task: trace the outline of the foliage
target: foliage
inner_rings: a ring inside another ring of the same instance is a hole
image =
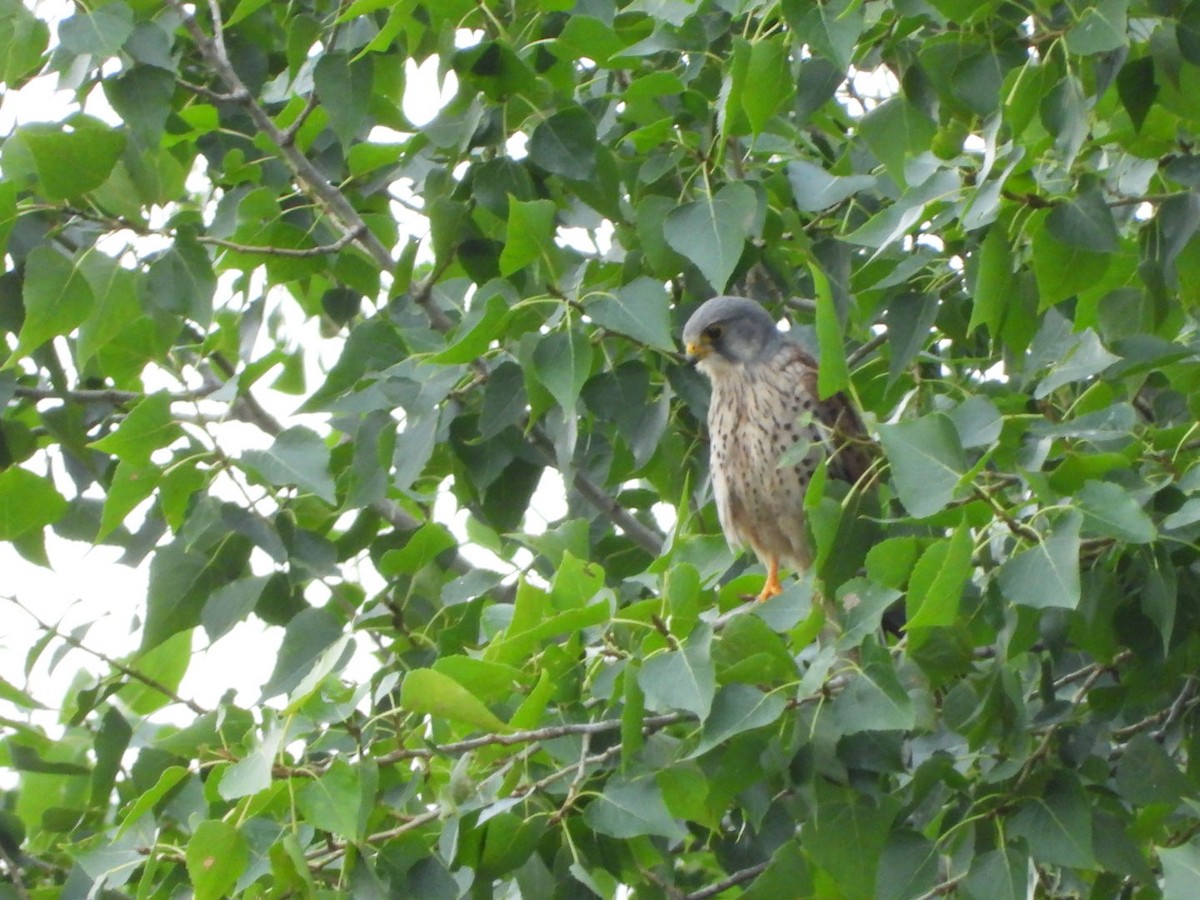
[[[81,4],[53,25],[15,0],[0,0],[0,76],[15,97],[50,78],[73,93],[66,114],[15,128],[1,145],[0,535],[29,560],[47,565],[45,534],[117,546],[149,572],[148,596],[115,611],[140,623],[141,649],[124,659],[48,622],[25,667],[92,653],[59,703],[29,684],[2,683],[0,859],[7,896],[80,895],[542,897],[1192,897],[1200,864],[1198,628],[1200,199],[1200,3],[1180,0],[435,0]],[[821,390],[852,392],[881,448],[874,487],[845,494],[818,479],[807,499],[816,569],[761,607],[742,602],[762,583],[726,550],[706,493],[703,379],[680,363],[672,343],[689,311],[719,291],[760,298],[822,357]],[[192,652],[250,618],[286,635],[259,704],[205,708],[178,692]],[[446,101],[428,122],[414,103],[435,72]],[[534,510],[559,485],[566,511],[541,529]],[[899,603],[908,627],[885,638],[879,621]],[[4,617],[36,613],[36,598],[14,596]],[[264,438],[238,451],[231,422]],[[347,676],[364,656],[376,662],[369,682]]]

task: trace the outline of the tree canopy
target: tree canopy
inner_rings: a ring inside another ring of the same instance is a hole
[[[97,596],[140,635],[136,651],[115,657],[89,631],[44,620],[18,681],[0,681],[0,896],[368,897],[967,898],[1194,896],[1200,873],[1200,567],[1200,352],[1195,313],[1200,300],[1200,2],[1192,0],[258,0],[76,3],[64,18],[0,0],[0,77],[13,104],[50,82],[69,92],[68,109],[25,117],[0,143],[0,537],[34,565],[70,565],[45,538],[114,546],[149,574],[146,598]],[[700,302],[722,292],[760,299],[820,358],[820,392],[851,394],[879,445],[872,490],[844,492],[818,475],[806,499],[814,569],[766,604],[746,604],[763,574],[726,548],[707,489],[706,383],[678,357],[678,329]],[[249,620],[284,636],[257,702],[202,705],[179,690],[193,654]],[[0,622],[38,615],[37,600],[3,578]],[[75,667],[66,696],[44,696],[36,673]],[[898,636],[879,628],[893,606],[907,614]]]

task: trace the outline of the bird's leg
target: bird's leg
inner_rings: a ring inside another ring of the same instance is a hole
[[[773,556],[768,559],[768,569],[766,581],[762,590],[756,599],[760,602],[763,602],[770,598],[783,593],[783,588],[779,579],[779,561],[778,557]]]

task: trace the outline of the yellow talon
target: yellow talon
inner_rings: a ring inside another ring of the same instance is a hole
[[[764,602],[769,599],[782,593],[784,589],[779,580],[779,562],[777,558],[771,558],[768,563],[768,569],[767,578],[763,588],[757,598],[757,602]]]

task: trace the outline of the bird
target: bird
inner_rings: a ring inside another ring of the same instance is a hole
[[[870,469],[869,439],[862,420],[845,395],[838,393],[822,400],[817,393],[817,362],[778,325],[764,307],[751,299],[720,295],[703,303],[687,320],[682,335],[686,357],[712,384],[707,421],[710,440],[710,479],[722,530],[732,550],[751,549],[768,571],[758,601],[764,601],[783,592],[779,574],[782,565],[797,571],[807,570],[813,561],[805,526],[804,495],[821,460],[827,460],[827,474],[854,485]],[[784,455],[797,444],[802,445],[781,464]]]

